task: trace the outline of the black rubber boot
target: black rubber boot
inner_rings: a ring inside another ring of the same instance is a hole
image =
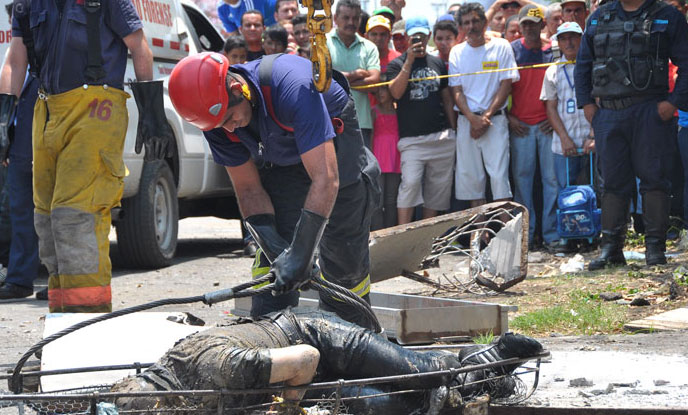
[[[602,199],[602,236],[601,251],[600,255],[589,263],[588,268],[591,271],[602,269],[610,265],[627,265],[623,253],[623,249],[627,227],[627,220],[630,202],[630,198],[609,193],[605,193]]]
[[[668,194],[662,191],[646,191],[642,198],[643,204],[643,219],[645,226],[645,230],[646,264],[649,266],[663,264],[667,263],[665,255],[666,245],[666,235],[669,225],[669,215],[670,203]]]

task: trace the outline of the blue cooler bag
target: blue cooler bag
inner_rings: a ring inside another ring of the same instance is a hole
[[[592,154],[590,154],[590,169],[591,185],[570,185],[567,177],[567,186],[560,193],[558,197],[557,222],[557,230],[560,237],[564,242],[571,239],[587,239],[591,244],[601,231],[601,210],[597,208],[597,204],[596,195],[593,189],[593,171]],[[568,157],[566,160],[566,169],[568,173]]]

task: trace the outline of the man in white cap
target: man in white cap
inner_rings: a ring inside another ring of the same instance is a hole
[[[594,140],[590,123],[585,118],[583,110],[577,108],[574,83],[574,73],[575,63],[550,66],[546,71],[540,97],[545,102],[548,119],[553,128],[552,149],[554,160],[554,166],[559,192],[567,185],[567,175],[572,184],[583,167],[584,157],[571,157],[577,154],[578,149],[582,149],[586,154],[594,150]],[[576,22],[565,22],[559,26],[554,37],[558,42],[563,55],[558,62],[574,62],[579,49],[583,31]],[[566,161],[569,156],[568,171]]]

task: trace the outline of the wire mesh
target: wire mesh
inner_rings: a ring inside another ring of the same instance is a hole
[[[421,267],[425,269],[440,268],[439,272],[435,273],[432,285],[434,289],[430,295],[437,295],[450,296],[460,294],[467,294],[485,296],[492,296],[500,294],[494,287],[507,282],[502,275],[494,275],[493,270],[487,269],[485,265],[487,261],[482,253],[498,232],[521,213],[523,209],[511,207],[499,207],[475,215],[460,226],[452,228],[433,242],[431,252],[422,260]],[[450,267],[440,266],[440,258],[449,260]],[[492,286],[486,286],[484,282],[486,278],[497,283]],[[523,220],[522,227],[527,227],[527,221]],[[522,251],[520,256],[527,255],[527,251]],[[447,272],[447,267],[452,270]]]
[[[209,414],[262,414],[285,413],[274,403],[274,397],[289,388],[281,387],[248,390],[164,391],[115,393],[109,392],[111,385],[97,385],[89,387],[41,393],[13,395],[0,391],[0,407],[24,405],[40,415],[63,414],[86,414],[109,415],[115,413],[106,411],[102,404],[112,404],[117,398],[130,397],[151,397],[155,403],[144,409],[117,409],[118,414],[194,415]],[[450,394],[445,405],[459,407],[488,392],[492,398],[492,402],[509,405],[521,402],[529,397],[537,387],[540,359],[549,356],[548,351],[529,359],[512,359],[437,372],[315,383],[297,388],[315,393],[319,397],[304,399],[299,403],[310,415],[337,415],[350,413],[347,408],[355,400],[375,398],[385,396],[398,396],[429,392],[425,389],[401,389],[388,392],[362,393],[362,386],[389,384],[398,384],[411,379],[436,377],[449,373],[454,380],[461,379],[460,374],[483,371],[485,375],[466,382],[466,377],[450,386]],[[496,376],[490,369],[516,363],[529,363],[514,374]],[[234,396],[258,395],[267,397],[258,404],[236,406]],[[359,394],[343,393],[344,388],[359,386]],[[531,373],[533,378],[531,387],[522,377]],[[41,372],[32,372],[36,376],[40,376]],[[467,395],[466,390],[475,391]],[[325,391],[320,394],[313,391]],[[175,401],[174,405],[166,404]]]

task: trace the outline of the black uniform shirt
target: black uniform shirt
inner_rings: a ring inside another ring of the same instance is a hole
[[[679,69],[674,91],[668,97],[668,101],[682,110],[688,111],[688,23],[682,14],[672,6],[668,6],[659,11],[655,16],[652,24],[651,31],[663,31],[667,34],[669,55],[670,59]],[[597,9],[589,18],[576,60],[575,79],[576,97],[579,108],[594,102],[592,95],[592,71],[594,56],[593,41],[601,11]],[[617,14],[622,20],[630,19],[640,14],[654,2],[659,0],[647,0],[638,10],[631,12],[624,11],[622,6],[618,0],[613,5],[616,9]]]

